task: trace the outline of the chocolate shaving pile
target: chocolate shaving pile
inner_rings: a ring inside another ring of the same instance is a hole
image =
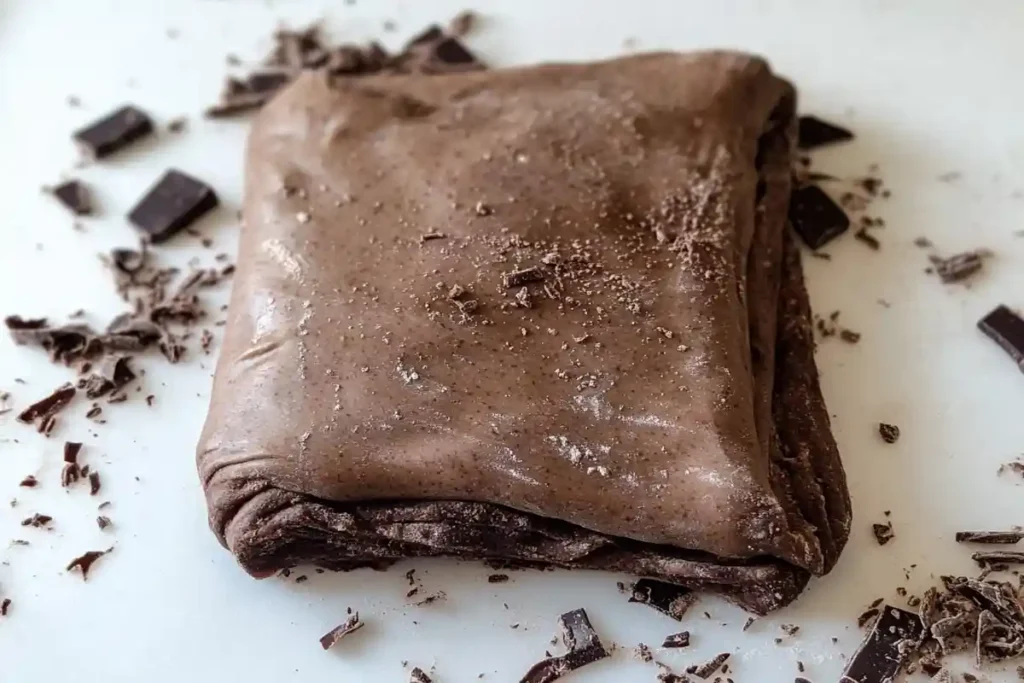
[[[302,30],[279,30],[274,34],[275,45],[261,67],[242,78],[229,77],[225,82],[219,102],[205,110],[206,117],[221,118],[257,110],[305,70],[321,69],[333,77],[354,77],[385,73],[443,73],[482,69],[486,66],[458,40],[469,31],[475,22],[471,13],[462,13],[453,20],[447,32],[437,25],[431,26],[410,40],[399,53],[392,55],[376,41],[363,45],[348,43],[332,46],[326,44],[318,26],[314,25]]]
[[[550,683],[575,670],[610,656],[589,621],[585,610],[578,609],[559,616],[559,623],[562,633],[562,641],[569,652],[560,656],[549,657],[533,666],[520,681],[520,683]]]

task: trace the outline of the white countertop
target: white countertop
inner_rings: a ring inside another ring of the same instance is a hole
[[[897,585],[920,593],[941,574],[973,571],[968,550],[953,543],[953,531],[1024,525],[1024,479],[996,475],[996,468],[1024,452],[1024,374],[974,326],[997,303],[1024,306],[1024,198],[1024,5],[1018,2],[750,0],[725,2],[504,0],[481,3],[486,22],[468,42],[493,64],[587,59],[620,53],[627,38],[638,49],[732,46],[762,53],[800,86],[802,109],[853,127],[858,141],[816,154],[816,169],[854,178],[877,163],[893,198],[873,203],[870,213],[886,220],[878,253],[848,235],[826,248],[833,260],[807,259],[812,299],[818,313],[841,310],[841,322],[864,335],[858,345],[824,340],[817,355],[855,503],[854,535],[838,567],[792,606],[742,632],[745,614],[717,599],[704,599],[681,625],[618,594],[614,583],[627,577],[587,572],[513,572],[510,584],[488,585],[485,567],[447,561],[406,562],[393,569],[256,581],[248,578],[209,533],[192,453],[205,414],[214,356],[197,356],[173,368],[157,356],[144,359],[144,392],[157,395],[153,409],[138,400],[106,408],[108,425],[91,425],[76,411],[49,440],[15,421],[14,412],[0,416],[0,498],[18,497],[17,507],[0,506],[0,595],[14,600],[7,618],[0,618],[0,682],[330,681],[407,681],[401,662],[434,670],[437,683],[515,682],[549,647],[559,613],[585,606],[603,639],[623,646],[613,657],[566,678],[586,683],[655,681],[656,668],[632,659],[629,650],[684,628],[693,632],[692,648],[657,656],[678,669],[728,650],[735,683],[792,683],[801,659],[814,683],[832,683],[861,637],[853,619],[875,596],[896,600]],[[245,123],[203,121],[197,113],[217,96],[229,51],[253,62],[263,55],[278,19],[298,25],[321,16],[340,39],[381,36],[393,47],[432,20],[445,21],[465,6],[461,1],[309,0],[4,0],[0,7],[0,314],[64,316],[81,306],[100,324],[121,309],[95,253],[134,242],[123,216],[134,201],[169,165],[211,182],[226,206],[197,226],[217,243],[209,250],[184,234],[163,251],[178,262],[234,249]],[[187,114],[188,132],[161,135],[109,160],[77,171],[70,131],[130,100],[162,122]],[[0,337],[0,390],[10,390],[16,407],[38,399],[71,376],[36,350],[16,347],[4,333]],[[944,255],[983,245],[997,254],[971,286],[944,286],[925,273],[926,253],[912,244],[917,236],[928,236]],[[39,187],[73,173],[95,187],[101,211],[82,231]],[[58,487],[63,440],[85,440],[83,458],[104,476],[101,495]],[[344,619],[349,606],[360,612],[368,626],[325,653],[317,638]],[[423,608],[406,605],[404,572],[414,566],[425,591],[445,590],[449,600]],[[114,552],[97,563],[87,583],[62,569],[74,555],[113,545]],[[896,540],[879,548],[869,530],[890,509]],[[55,517],[53,532],[22,528],[18,522],[36,511]],[[876,432],[877,421],[895,422],[903,432],[897,445],[884,445]],[[94,523],[97,502],[110,499],[113,528],[103,533]],[[780,647],[773,643],[783,622],[803,627]],[[16,486],[29,473],[43,482],[33,491]],[[13,537],[31,540],[30,547],[7,547]],[[396,20],[398,31],[383,34],[383,20]],[[1009,670],[994,669],[992,680],[1010,680]],[[66,106],[69,94],[81,98],[81,108]]]

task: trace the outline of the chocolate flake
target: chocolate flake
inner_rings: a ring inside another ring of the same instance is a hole
[[[414,667],[410,673],[410,683],[432,683],[432,679],[421,669],[418,667]]]
[[[870,632],[851,659],[843,674],[843,679],[860,683],[873,683],[893,680],[903,665],[918,648],[925,632],[921,619],[916,614],[884,604],[881,609],[881,615]]]
[[[31,475],[27,475],[19,484],[20,487],[33,488],[38,485],[38,481],[35,476]]]
[[[76,388],[68,383],[58,388],[50,395],[31,405],[19,414],[17,418],[21,422],[30,424],[41,418],[50,418],[67,406],[75,396]]]
[[[77,463],[77,459],[82,447],[82,443],[78,442],[65,442],[63,449],[63,459],[65,463]]]
[[[344,637],[358,630],[364,626],[364,622],[360,621],[358,611],[349,617],[345,622],[337,626],[320,638],[320,644],[324,650],[328,650],[340,641]]]
[[[82,475],[81,470],[76,463],[64,463],[61,473],[61,486],[66,488],[79,481]]]
[[[85,154],[94,159],[102,159],[124,148],[153,131],[152,121],[146,113],[131,105],[127,105],[107,116],[74,133],[73,137]]]
[[[629,602],[635,602],[647,605],[680,622],[686,612],[697,600],[698,596],[689,589],[670,583],[648,579],[641,579],[633,584]]]
[[[105,357],[99,364],[96,372],[86,378],[82,387],[85,391],[87,398],[93,399],[99,398],[113,392],[119,391],[136,379],[136,375],[130,366],[130,357],[121,355]]]
[[[886,524],[880,524],[876,523],[872,525],[872,530],[878,544],[881,546],[885,545],[894,538],[894,530],[891,522],[887,522]]]
[[[850,221],[843,209],[818,187],[811,185],[793,190],[789,207],[789,217],[795,230],[810,249],[818,249],[845,232],[849,227]]]
[[[32,516],[21,521],[21,526],[37,528],[47,528],[52,521],[52,517],[44,514],[36,513],[32,515]]]
[[[990,255],[989,251],[980,249],[961,253],[947,258],[932,256],[930,258],[936,272],[944,284],[951,284],[963,281],[980,271],[984,264],[984,259]]]
[[[101,485],[100,477],[97,471],[93,471],[88,474],[88,478],[90,486],[90,495],[96,495],[100,491]]]
[[[66,570],[70,572],[77,568],[81,571],[82,575],[83,581],[87,580],[88,573],[95,562],[101,557],[113,551],[113,549],[112,547],[104,551],[89,551],[74,559],[67,565]]]
[[[488,583],[496,584],[501,583],[505,583],[509,581],[509,575],[505,574],[492,574],[487,577]]]
[[[1005,305],[1000,305],[983,318],[978,324],[979,329],[1008,353],[1022,371],[1024,371],[1024,320]]]
[[[803,149],[811,149],[854,139],[853,133],[849,130],[823,120],[817,117],[808,115],[799,117],[798,122],[798,148]]]
[[[190,225],[217,206],[219,201],[212,188],[198,180],[179,171],[173,169],[166,172],[164,176],[148,190],[146,194],[129,213],[128,220],[147,235],[151,242],[158,243],[165,241],[184,228]]]
[[[93,210],[91,195],[87,186],[80,181],[72,179],[48,190],[61,204],[75,215],[80,216],[90,215]]]
[[[858,343],[861,338],[861,334],[851,330],[843,328],[839,330],[838,335],[841,340],[847,343],[854,344]]]
[[[666,636],[662,645],[663,648],[684,648],[689,646],[690,642],[690,631],[684,631]]]
[[[709,661],[701,665],[692,665],[686,669],[687,673],[693,674],[703,679],[707,679],[721,668],[731,656],[730,653],[720,653]]]
[[[888,423],[879,423],[878,428],[879,433],[884,442],[890,444],[896,443],[900,436],[900,430],[897,425]]]
[[[101,515],[96,517],[96,522],[99,529],[104,530],[111,526],[112,524],[111,520],[105,516]]]
[[[583,609],[578,609],[559,616],[559,623],[562,634],[562,640],[568,652],[563,655],[550,657],[534,665],[519,682],[522,683],[550,683],[570,672],[609,656]]]

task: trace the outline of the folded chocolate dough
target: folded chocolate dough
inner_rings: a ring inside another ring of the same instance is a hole
[[[786,228],[796,93],[759,58],[726,52],[634,56],[592,64],[556,65],[434,76],[387,76],[350,80],[306,73],[261,111],[249,139],[240,255],[225,338],[197,460],[214,531],[247,571],[257,575],[306,561],[334,569],[384,565],[400,558],[441,555],[621,571],[714,592],[760,614],[793,601],[811,576],[831,569],[848,537],[851,505],[814,365],[811,317],[797,250]]]

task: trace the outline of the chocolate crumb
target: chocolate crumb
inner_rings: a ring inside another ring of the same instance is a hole
[[[97,525],[102,531],[112,525],[111,521],[108,517],[100,515],[96,519]]]
[[[430,595],[414,603],[415,606],[426,606],[439,601],[443,601],[448,597],[444,591],[438,591],[438,592]]]
[[[689,589],[670,583],[648,579],[641,579],[633,584],[629,601],[647,605],[680,622],[686,612],[696,601],[698,596]]]
[[[542,282],[545,278],[545,271],[541,268],[535,266],[503,274],[503,284],[506,289],[521,287],[530,283]]]
[[[66,570],[70,572],[77,568],[81,571],[82,575],[83,581],[87,580],[88,573],[94,563],[101,557],[111,552],[114,548],[110,548],[104,551],[89,551],[74,559],[67,565]]]
[[[29,488],[35,488],[38,484],[38,480],[32,475],[27,475],[19,484],[19,486]]]
[[[36,513],[32,515],[32,516],[21,521],[21,526],[39,528],[48,528],[52,521],[52,517],[44,514]]]
[[[410,673],[410,683],[432,683],[431,679],[423,670],[418,667],[414,667]]]
[[[690,642],[690,631],[684,631],[666,636],[662,645],[663,648],[684,648],[689,646]]]
[[[845,342],[852,344],[858,343],[861,338],[861,334],[848,329],[840,329],[838,334],[840,339]]]
[[[792,624],[783,624],[780,628],[786,635],[790,636],[794,636],[799,632],[800,628],[799,626]]]
[[[879,240],[868,232],[865,228],[861,228],[854,233],[854,238],[863,243],[873,250],[877,251],[881,249],[881,244]]]
[[[510,578],[508,574],[492,574],[487,577],[488,582],[493,584],[502,583],[508,582]]]
[[[1024,552],[1016,551],[988,551],[984,552],[977,552],[972,554],[972,559],[982,565],[991,564],[1000,564],[1004,565],[1015,564],[1024,564]]]
[[[90,495],[96,495],[100,491],[101,485],[99,473],[94,471],[88,474],[88,478],[90,486]]]
[[[758,619],[755,617],[748,617],[743,627],[742,626],[742,631],[746,632]]]
[[[798,148],[808,150],[854,139],[853,133],[847,129],[823,120],[814,116],[809,115],[798,117]]]
[[[48,396],[31,405],[18,415],[17,419],[21,422],[30,424],[40,419],[44,421],[53,417],[70,403],[77,391],[73,385],[67,383],[55,390]],[[10,317],[7,323],[10,327]]]
[[[324,650],[328,650],[340,641],[341,639],[363,627],[365,623],[360,620],[359,613],[355,612],[343,623],[337,626],[320,638],[320,644]]]
[[[897,442],[900,436],[900,430],[897,425],[888,423],[879,423],[878,428],[879,433],[884,442],[889,444],[893,444]]]
[[[968,531],[956,532],[955,537],[956,542],[961,543],[1000,544],[1015,544],[1024,539],[1024,531],[1015,531]]]
[[[187,117],[178,117],[169,121],[167,125],[168,131],[172,133],[180,133],[184,131],[187,125]]]

